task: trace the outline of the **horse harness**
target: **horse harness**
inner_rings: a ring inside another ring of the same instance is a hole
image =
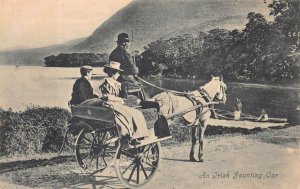
[[[202,105],[202,106],[196,109],[195,108],[196,114],[196,116],[195,121],[188,125],[190,126],[194,125],[201,116],[209,110],[203,112],[203,107],[206,106],[207,106],[206,102],[207,103],[212,101],[212,100],[207,93],[203,88],[199,88],[198,90],[201,96],[195,96],[195,95],[189,92],[184,94],[172,93],[173,95],[178,96],[183,96],[189,99],[193,104],[193,106]],[[173,101],[174,101],[169,93],[170,93],[170,92],[166,92],[167,95],[169,99],[169,108],[167,114],[173,113],[174,109],[173,105]],[[203,98],[205,100],[206,104],[198,100],[199,99],[196,99],[200,97]],[[213,105],[209,105],[208,107],[211,112],[214,113],[213,110]]]
[[[195,121],[190,124],[190,125],[194,125],[200,118],[201,116],[210,110],[213,114],[213,105],[209,105],[208,107],[209,109],[203,112],[203,108],[208,105],[207,104],[207,103],[212,101],[208,94],[203,88],[199,88],[198,90],[201,96],[196,96],[192,94],[186,95],[186,97],[192,101],[194,106],[199,105],[201,105],[201,107],[197,108],[196,111],[196,116]],[[203,98],[205,101],[205,103],[202,102],[198,99],[196,99],[200,97]]]

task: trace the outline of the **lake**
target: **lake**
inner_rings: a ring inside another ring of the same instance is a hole
[[[56,106],[69,109],[68,102],[71,97],[72,87],[76,79],[80,77],[79,68],[58,68],[34,66],[24,66],[18,67],[5,65],[0,67],[0,107],[4,109],[12,108],[15,111],[24,110],[29,105],[47,106],[52,107]],[[271,117],[287,117],[287,112],[292,108],[299,104],[300,86],[293,87],[281,86],[270,86],[254,84],[227,83],[228,87],[227,92],[227,101],[225,105],[219,105],[215,108],[231,111],[233,111],[234,102],[237,97],[242,98],[243,108],[243,113],[248,113],[256,116],[260,114],[260,109],[265,108]],[[149,79],[148,81],[158,86],[165,88],[181,91],[194,90],[209,81],[193,79]],[[94,68],[94,76],[91,83],[96,93],[100,93],[98,87],[100,80],[104,78],[104,74],[101,68]],[[149,86],[144,85],[147,95],[151,97],[161,91]]]

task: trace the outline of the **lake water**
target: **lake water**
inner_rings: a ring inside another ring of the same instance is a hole
[[[0,107],[4,109],[12,108],[15,111],[24,110],[26,106],[33,104],[34,105],[47,106],[51,107],[55,106],[68,108],[68,102],[71,97],[72,87],[76,79],[80,77],[79,68],[54,68],[34,66],[24,66],[17,68],[14,66],[0,66]],[[232,111],[236,97],[242,98],[243,108],[243,112],[258,116],[262,108],[266,108],[271,117],[286,117],[289,110],[299,104],[299,99],[300,87],[290,87],[280,86],[282,87],[232,83],[227,83],[228,87],[227,94],[228,95],[226,104],[216,106],[216,108],[225,110]],[[151,79],[147,81],[161,87],[181,91],[194,90],[207,82],[193,79]],[[101,68],[94,68],[95,75],[91,82],[95,92],[99,93],[98,86],[100,81],[105,75]],[[148,96],[152,96],[156,94],[160,91],[149,86],[143,85]]]

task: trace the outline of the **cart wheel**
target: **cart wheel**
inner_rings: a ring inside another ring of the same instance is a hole
[[[116,152],[118,144],[118,138],[117,133],[115,129],[109,129],[104,131],[97,130],[93,130],[89,128],[85,128],[80,131],[75,143],[76,148],[75,149],[75,153],[76,159],[81,168],[85,170],[90,173],[102,172],[105,168],[111,164]]]
[[[160,162],[160,157],[161,147],[159,142],[155,142],[157,143],[152,143],[147,145],[136,148],[123,149],[119,147],[115,164],[117,175],[119,179],[123,185],[129,188],[136,188],[144,185],[152,179],[156,172],[159,166]]]

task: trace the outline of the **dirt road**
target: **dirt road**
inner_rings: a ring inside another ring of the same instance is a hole
[[[300,126],[277,129],[274,129],[248,135],[236,134],[231,134],[209,137],[205,141],[205,147],[204,162],[202,163],[188,161],[188,157],[190,145],[188,142],[171,145],[162,147],[164,152],[160,168],[154,179],[147,185],[143,188],[148,189],[153,188],[172,189],[225,188],[231,189],[238,188],[261,189],[261,188],[284,189],[300,189],[300,155],[299,136]],[[83,188],[123,188],[117,178],[113,168],[109,169],[105,174],[90,176],[81,171],[74,160],[73,156],[65,156],[59,158],[55,157],[44,159],[36,159],[17,161],[8,161],[0,163],[0,177],[1,181],[7,183],[12,181],[13,185],[4,184],[0,184],[0,188],[23,188],[26,186],[30,188],[74,188],[78,189]]]

